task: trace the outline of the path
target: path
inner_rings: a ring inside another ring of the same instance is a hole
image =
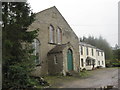
[[[113,88],[118,88],[118,68],[106,68],[104,69],[100,69],[92,71],[88,71],[92,74],[92,76],[85,79],[82,79],[76,80],[72,82],[65,83],[61,86],[58,88],[98,88],[103,87],[109,85],[111,85],[115,87]]]

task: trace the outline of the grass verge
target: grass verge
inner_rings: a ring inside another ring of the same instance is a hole
[[[50,84],[50,88],[57,88],[59,86],[64,84],[65,83],[76,80],[86,78],[90,76],[90,75],[89,71],[81,71],[80,74],[79,72],[77,76],[45,76],[44,79]]]
[[[31,80],[31,84],[35,85],[35,88],[40,88],[38,89],[42,88],[40,89],[45,88],[57,88],[62,85],[63,85],[68,82],[71,82],[77,80],[86,78],[90,76],[90,72],[89,74],[90,71],[81,71],[81,72],[74,76],[75,75],[71,76],[64,76],[60,75],[56,76],[45,76],[43,77],[45,81],[47,81],[49,84],[49,86],[43,86],[38,83],[39,82],[35,80]]]

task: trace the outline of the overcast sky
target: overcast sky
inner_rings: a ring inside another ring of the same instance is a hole
[[[29,4],[30,2],[31,7],[33,10],[33,12],[39,12],[45,9],[49,8],[53,6],[57,6],[56,7],[61,13],[71,27],[77,35],[79,37],[92,35],[96,37],[99,37],[100,35],[108,41],[108,44],[109,42],[111,46],[115,46],[115,44],[118,44],[118,1],[120,1],[120,0],[28,0]]]

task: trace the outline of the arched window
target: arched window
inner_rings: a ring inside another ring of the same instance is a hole
[[[62,42],[62,32],[60,28],[58,28],[57,31],[57,40],[58,44],[61,44]]]
[[[54,43],[54,27],[51,25],[50,24],[49,31],[49,43]]]
[[[34,50],[33,54],[35,55],[35,61],[36,65],[40,64],[40,41],[38,39],[34,39],[34,42],[32,44]]]

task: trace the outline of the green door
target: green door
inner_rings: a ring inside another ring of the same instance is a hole
[[[68,49],[67,56],[67,63],[68,69],[69,71],[73,70],[73,54],[71,49]]]

